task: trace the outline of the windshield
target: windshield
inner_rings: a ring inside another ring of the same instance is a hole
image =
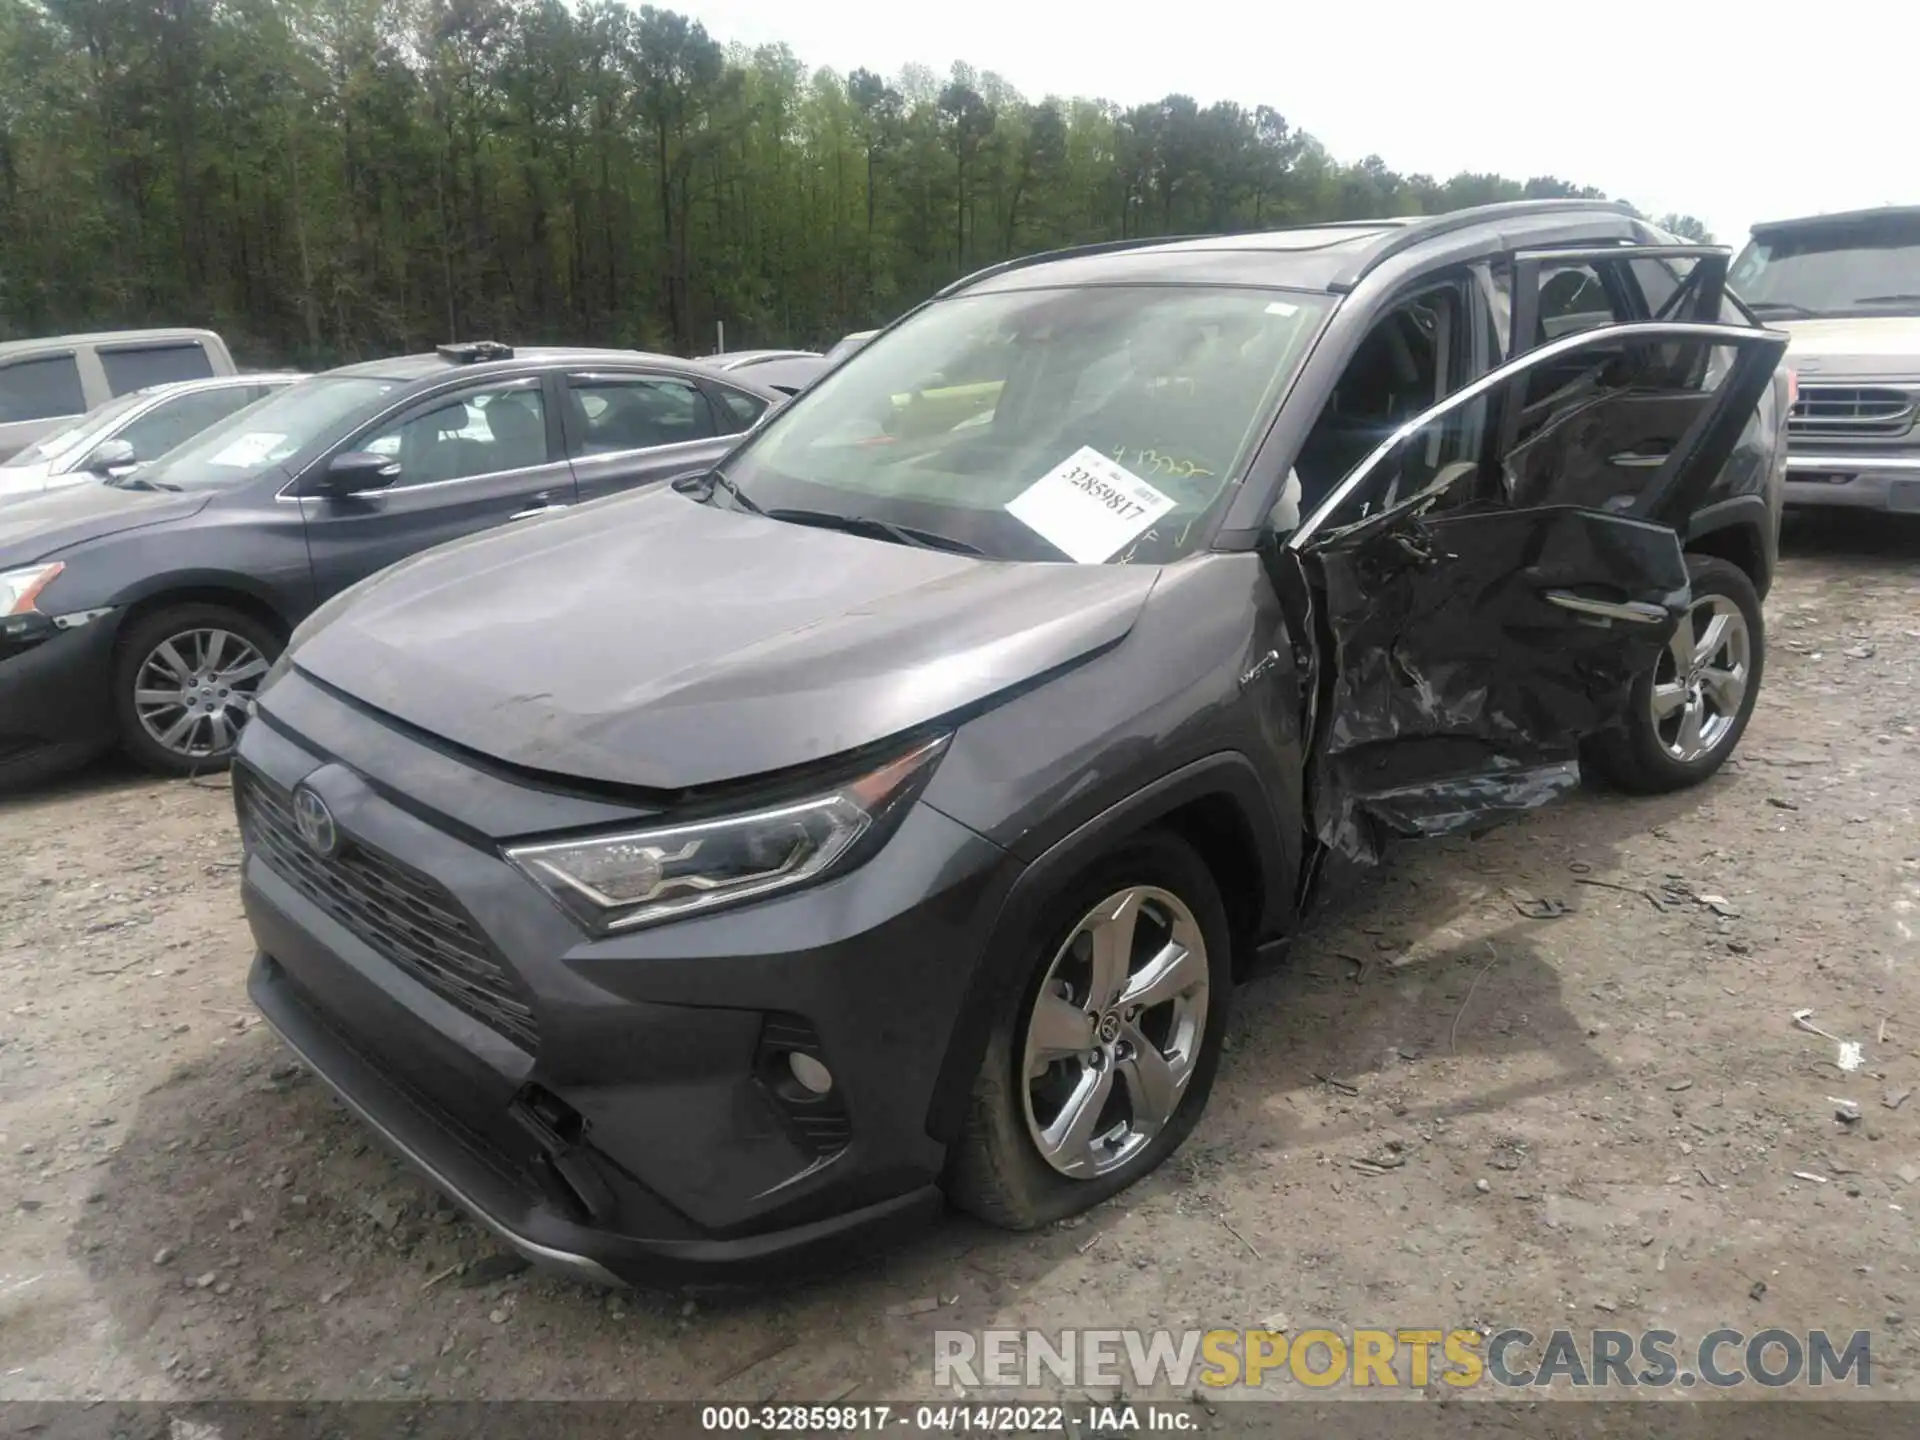
[[[229,487],[247,482],[275,468],[304,460],[328,445],[405,382],[389,378],[321,377],[299,382],[235,413],[166,456],[163,462],[140,474],[142,479],[164,488],[201,489]]]
[[[1764,317],[1791,318],[1885,314],[1920,315],[1920,214],[1857,223],[1843,228],[1761,234],[1743,250],[1730,274],[1729,284],[1740,298]]]
[[[0,468],[20,468],[58,461],[70,453],[89,446],[111,429],[115,423],[148,397],[137,392],[109,402],[51,432],[7,459]]]
[[[727,465],[727,477],[751,503],[766,511],[804,510],[910,527],[998,559],[1163,563],[1197,547],[1207,519],[1235,483],[1328,307],[1324,296],[1270,290],[1188,286],[1109,286],[965,296],[934,304],[846,361],[786,410]]]

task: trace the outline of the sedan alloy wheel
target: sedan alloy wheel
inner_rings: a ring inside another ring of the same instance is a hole
[[[268,660],[250,640],[223,628],[205,627],[190,630],[165,638],[148,653],[137,671],[133,700],[139,723],[156,744],[175,755],[192,760],[212,758],[230,751],[247,719],[249,702],[269,668]]]

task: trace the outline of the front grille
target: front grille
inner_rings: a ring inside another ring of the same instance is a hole
[[[1836,437],[1902,436],[1912,428],[1920,396],[1900,388],[1802,383],[1789,419],[1790,435]]]
[[[477,1020],[533,1053],[538,1043],[538,1025],[513,978],[443,886],[349,840],[332,858],[319,855],[301,839],[286,798],[251,773],[236,772],[235,793],[243,834],[249,848],[276,873],[375,952]]]

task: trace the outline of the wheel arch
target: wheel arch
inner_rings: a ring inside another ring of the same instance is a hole
[[[949,1143],[961,1130],[973,1082],[1001,1006],[1027,978],[1024,943],[1043,908],[1058,890],[1125,839],[1152,829],[1170,830],[1192,846],[1216,878],[1232,929],[1235,978],[1243,974],[1264,931],[1272,928],[1274,905],[1291,905],[1290,889],[1274,887],[1268,877],[1284,874],[1290,861],[1258,772],[1244,754],[1224,752],[1193,762],[1156,780],[1084,823],[1034,859],[1013,884],[982,946],[975,973],[952,1028],[930,1101],[926,1129],[934,1139]]]
[[[1753,584],[1758,597],[1765,600],[1772,577],[1771,549],[1765,537],[1772,518],[1764,498],[1758,495],[1737,496],[1702,508],[1693,517],[1683,541],[1685,553],[1717,557],[1739,568]]]
[[[268,627],[284,643],[293,626],[275,603],[243,577],[217,573],[168,576],[151,583],[123,601],[117,630],[123,638],[132,628],[150,616],[170,608],[198,604],[217,605],[237,611]]]

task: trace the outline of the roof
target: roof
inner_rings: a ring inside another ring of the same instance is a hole
[[[1153,237],[1047,252],[1006,262],[960,280],[940,293],[1020,288],[1038,283],[1063,285],[1187,279],[1194,283],[1268,285],[1311,290],[1345,290],[1386,259],[1427,241],[1484,226],[1523,233],[1529,222],[1562,222],[1584,214],[1619,225],[1633,215],[1623,203],[1586,200],[1541,200],[1498,203],[1436,215],[1348,220],[1244,234],[1182,237]],[[1045,282],[1033,271],[1044,266]]]
[[[820,352],[795,349],[773,349],[769,348],[726,352],[698,357],[702,363],[722,369],[733,369],[754,366],[779,360],[816,357]]]
[[[1753,235],[1834,229],[1882,220],[1920,219],[1920,206],[1887,206],[1790,218],[1754,224],[1750,229]]]
[[[282,371],[241,372],[160,383],[144,387],[128,393],[141,396],[151,396],[228,388],[257,384],[289,384],[310,378],[306,372]]]
[[[79,333],[0,342],[0,359],[42,350],[60,350],[86,345],[137,345],[145,343],[192,340],[222,344],[217,334],[209,330],[189,327],[168,327]]]
[[[795,393],[809,385],[830,367],[830,362],[822,355],[797,354],[761,360],[747,366],[733,368],[727,372],[729,379],[737,382],[743,375],[756,384],[784,393]]]
[[[653,365],[684,371],[693,368],[693,362],[667,355],[610,348],[572,347],[517,347],[510,359],[463,363],[433,352],[397,356],[338,367],[325,373],[331,376],[348,376],[413,381],[435,377],[451,371],[482,374],[529,365],[562,365],[594,362]]]

